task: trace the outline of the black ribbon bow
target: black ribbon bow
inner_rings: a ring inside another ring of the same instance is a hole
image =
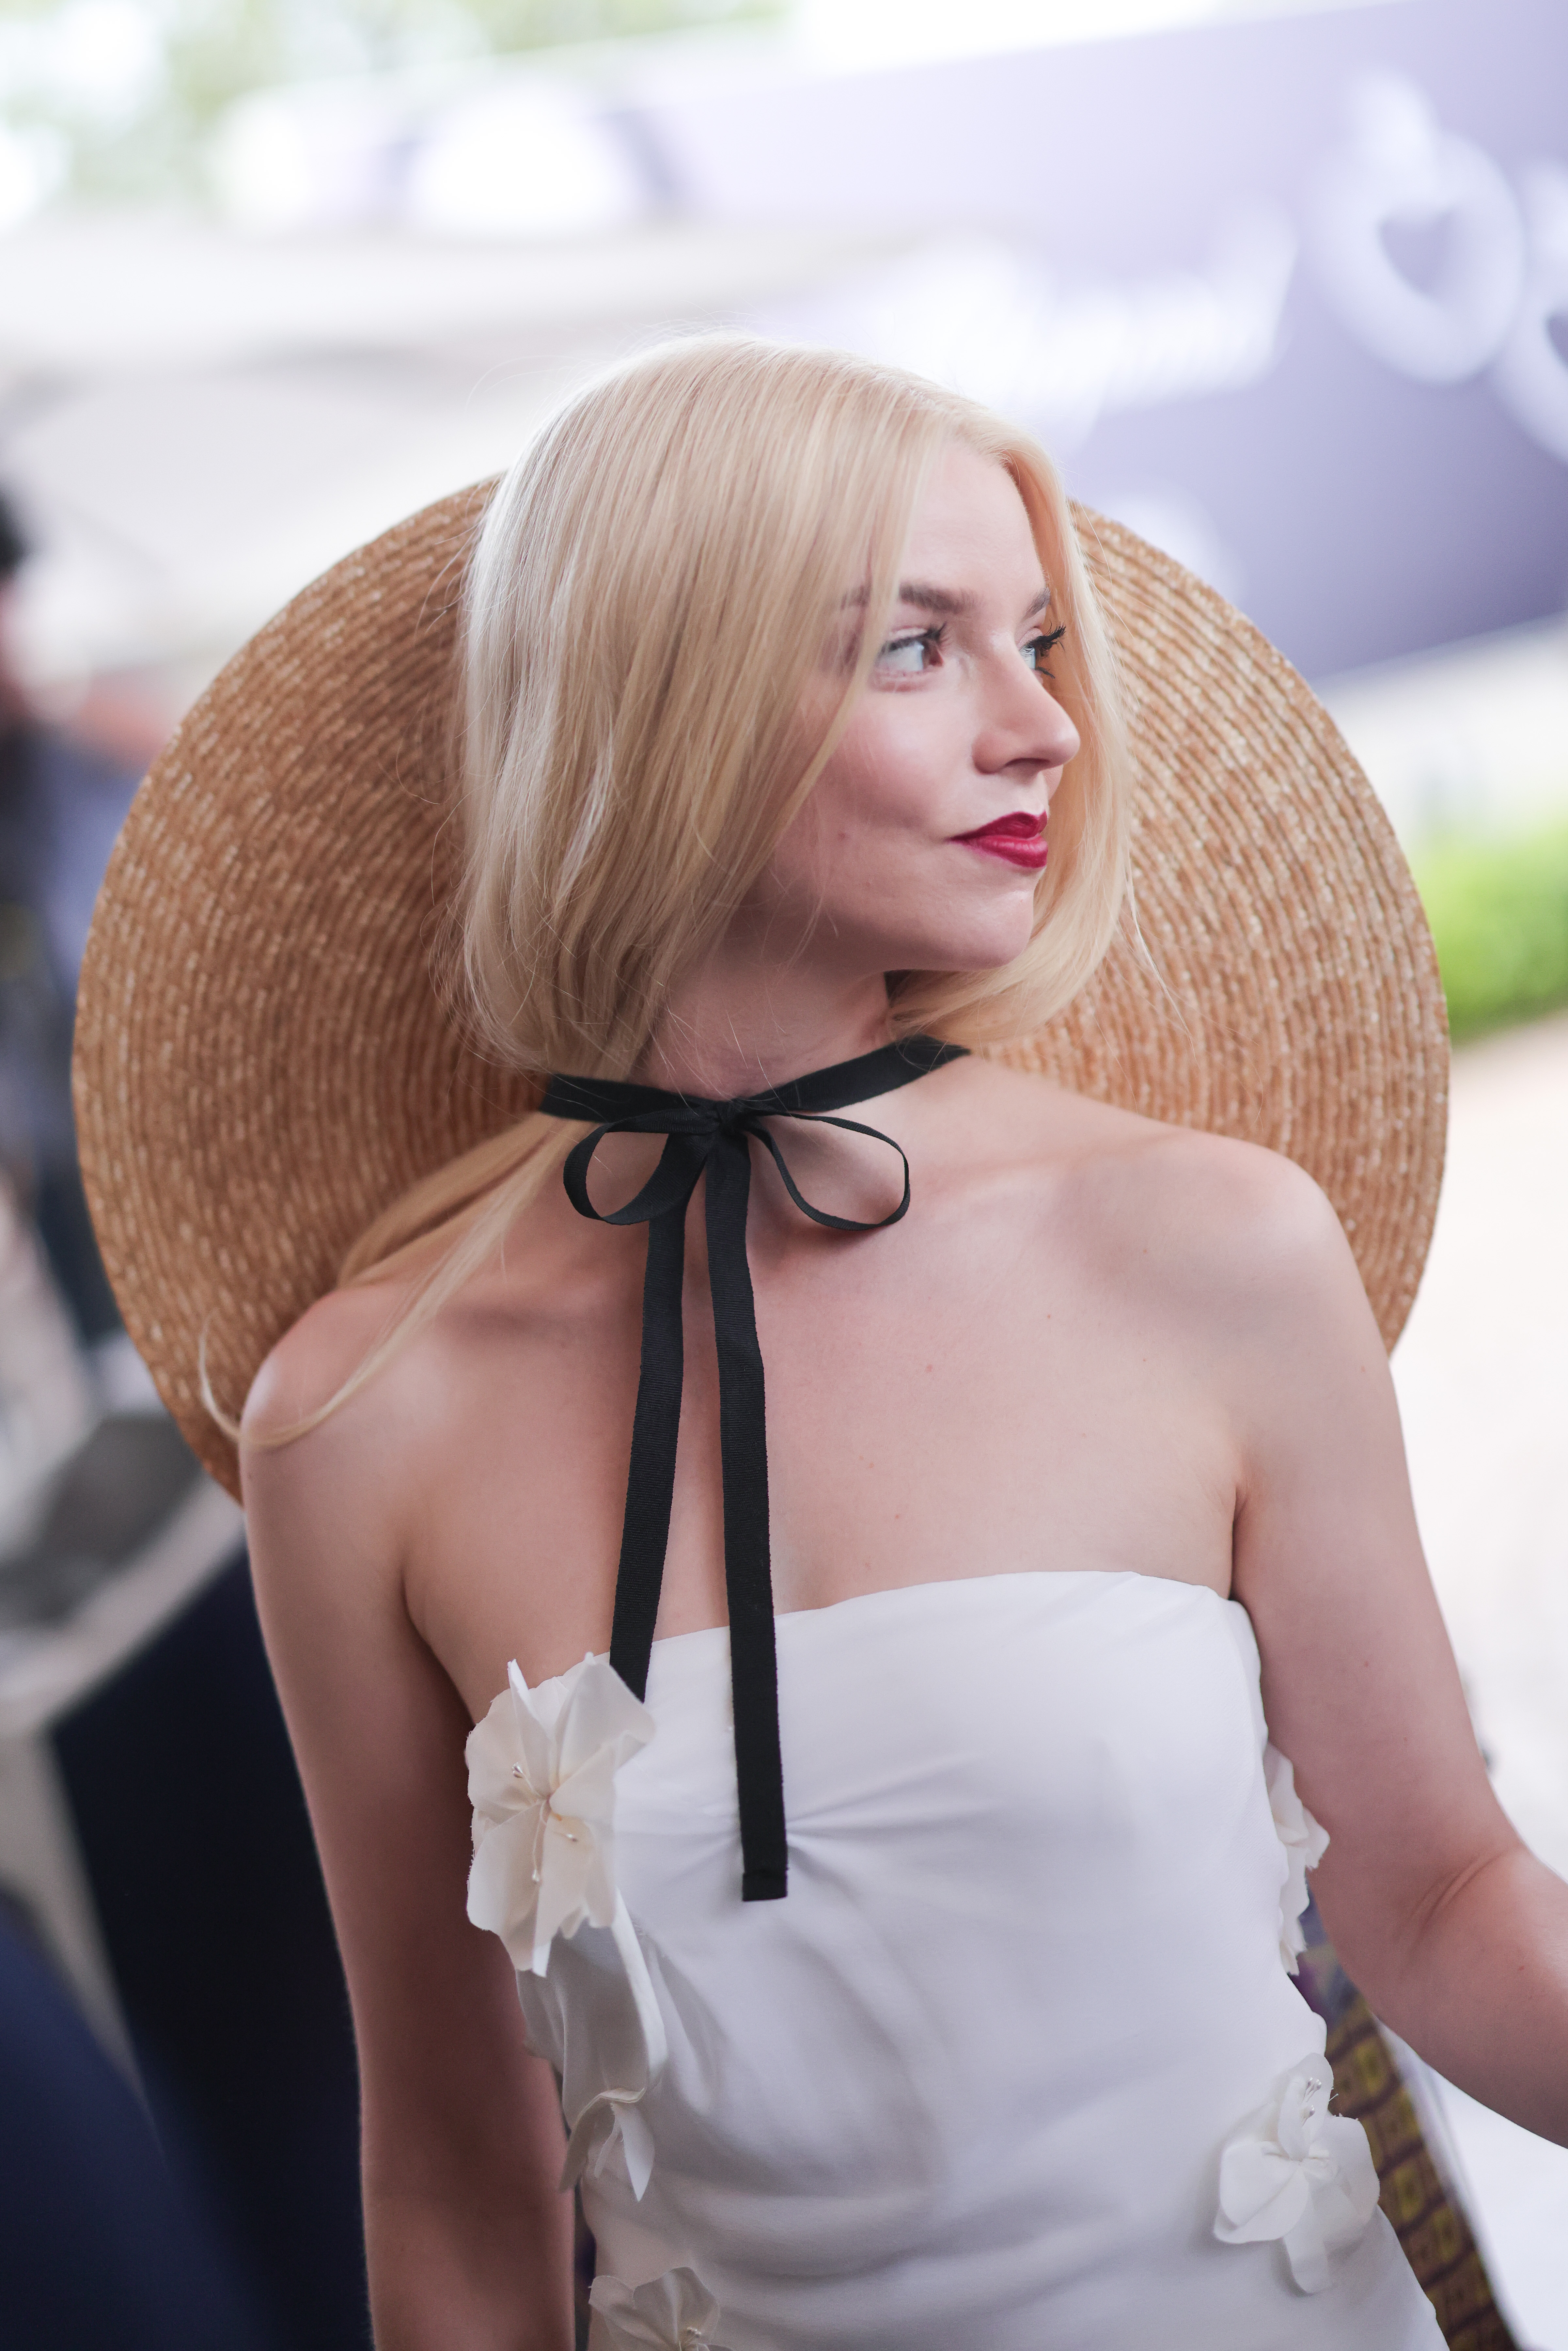
[[[640,1700],[644,1694],[668,1540],[683,1380],[682,1300],[686,1206],[705,1171],[709,1277],[717,1350],[725,1561],[745,1901],[780,1898],[787,1893],[787,1854],[770,1567],[764,1384],[746,1240],[753,1135],[767,1148],[796,1207],[818,1224],[840,1231],[872,1231],[902,1219],[911,1201],[908,1159],[891,1136],[832,1113],[896,1089],[962,1055],[966,1049],[918,1035],[755,1095],[722,1102],[610,1080],[552,1075],[539,1107],[547,1115],[599,1122],[566,1157],[564,1186],[580,1215],[613,1225],[648,1224],[640,1371],[609,1661]],[[765,1120],[777,1116],[828,1124],[888,1144],[904,1164],[903,1196],[887,1217],[862,1221],[821,1210],[803,1197]],[[664,1134],[667,1138],[653,1177],[625,1207],[601,1214],[588,1196],[588,1172],[601,1137],[612,1132]]]

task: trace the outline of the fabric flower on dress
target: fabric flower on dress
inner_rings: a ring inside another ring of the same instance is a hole
[[[545,1973],[554,1936],[570,1936],[583,1924],[613,1926],[618,1909],[613,1865],[614,1777],[622,1764],[653,1735],[654,1719],[603,1657],[588,1656],[554,1685],[532,1694],[515,1662],[508,1667],[508,1685],[468,1738],[465,1750],[473,1814],[474,1857],[468,1882],[467,1915],[474,1924],[499,1935],[517,1972]]]
[[[713,2334],[721,2315],[716,2303],[692,2268],[680,2266],[635,2289],[611,2276],[596,2276],[591,2290],[590,2351],[724,2351]]]
[[[1265,1746],[1263,1759],[1266,1784],[1275,1827],[1285,1853],[1288,1875],[1281,1896],[1280,1946],[1281,1959],[1288,1972],[1296,1975],[1298,1956],[1306,1946],[1300,1921],[1309,1900],[1306,1874],[1317,1866],[1330,1841],[1327,1833],[1306,1808],[1295,1788],[1292,1762],[1270,1743]]]
[[[570,2125],[567,2152],[559,2184],[562,2192],[571,2189],[583,2176],[602,2177],[618,2146],[630,2184],[638,2201],[643,2197],[653,2169],[653,2147],[651,2129],[639,2110],[645,2090],[610,2088],[597,2092]]]
[[[1228,2244],[1281,2240],[1295,2283],[1303,2293],[1320,2292],[1332,2282],[1328,2256],[1359,2239],[1378,2204],[1378,2179],[1362,2124],[1328,2112],[1333,2080],[1326,2058],[1315,2054],[1303,2060],[1275,2095],[1239,2131],[1222,2152],[1216,2236]]]
[[[515,1661],[508,1667],[508,1684],[466,1741],[475,1852],[468,1882],[467,1914],[474,1924],[500,1937],[520,1979],[547,1977],[555,1937],[573,1938],[585,1928],[609,1929],[635,2012],[635,2043],[617,2034],[615,2053],[596,2058],[585,2084],[576,2064],[566,2063],[562,2087],[570,2137],[562,2187],[570,2187],[590,2166],[598,2175],[619,2147],[633,2193],[641,2200],[651,2175],[653,2141],[639,2106],[668,2060],[663,2017],[637,1934],[615,1882],[613,1833],[616,1772],[653,1734],[655,1719],[603,1658],[590,1656],[557,1681],[530,1692]],[[529,2027],[549,2016],[551,1999],[577,2004],[595,1970],[538,1995],[547,2004]],[[566,2038],[546,2027],[545,2048],[559,2038],[564,2062]]]

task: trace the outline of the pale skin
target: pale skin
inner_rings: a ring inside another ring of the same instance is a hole
[[[805,1223],[757,1153],[749,1243],[768,1382],[773,1567],[779,1609],[823,1608],[853,1594],[1019,1567],[1121,1570],[1201,1584],[1246,1603],[1260,1641],[1270,1730],[1333,1840],[1314,1888],[1344,1963],[1382,2016],[1451,2078],[1533,2130],[1568,2143],[1568,1888],[1524,1851],[1492,1798],[1418,1545],[1386,1358],[1342,1231],[1311,1179],[1263,1150],[1152,1123],[971,1058],[879,1101],[865,1113],[909,1153],[915,1206],[891,1231],[850,1239]],[[562,2351],[570,2343],[569,2205],[555,2190],[564,2139],[551,2075],[526,2049],[506,1952],[464,1917],[469,1827],[462,1748],[517,1659],[531,1685],[607,1646],[637,1361],[643,1234],[581,1221],[552,1182],[488,1269],[345,1407],[295,1443],[243,1456],[252,1553],[266,1633],[310,1802],[353,2000],[363,2080],[366,2221],[378,2351]],[[998,466],[954,446],[918,506],[885,648],[818,787],[727,937],[684,980],[643,1072],[652,1082],[728,1097],[854,1056],[884,1041],[887,970],[997,967],[1026,944],[1036,877],[955,838],[1012,810],[1044,811],[1077,740],[1050,689],[1046,583],[1018,492]],[[715,1378],[701,1215],[688,1217],[685,1401],[661,1635],[725,1621]],[[319,1301],[267,1360],[246,1410],[251,1437],[286,1425],[329,1395],[381,1332],[396,1294],[377,1283]],[[779,1136],[809,1196],[862,1216],[890,1204],[883,1153],[785,1125]],[[632,1188],[640,1144],[595,1179],[601,1205]]]

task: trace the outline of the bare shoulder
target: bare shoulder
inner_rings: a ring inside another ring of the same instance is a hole
[[[443,1270],[435,1244],[425,1259],[322,1295],[273,1347],[253,1382],[241,1423],[241,1472],[253,1551],[287,1559],[291,1575],[308,1572],[298,1564],[329,1550],[334,1562],[362,1558],[380,1581],[402,1582],[413,1561],[426,1554],[457,1464],[469,1461],[494,1417],[497,1388],[523,1394],[536,1376],[541,1337],[550,1319],[539,1301],[554,1259],[540,1270],[529,1249],[517,1249],[469,1274],[427,1314],[415,1311],[421,1276]]]
[[[372,1283],[329,1291],[316,1301],[274,1346],[258,1370],[245,1405],[242,1426],[246,1439],[266,1445],[325,1405],[353,1374],[373,1346],[399,1301],[388,1284]]]
[[[1367,1312],[1354,1260],[1333,1207],[1312,1176],[1284,1155],[1254,1144],[1165,1123],[992,1064],[983,1082],[986,1112],[1006,1158],[1027,1175],[1095,1270],[1124,1290],[1130,1280],[1151,1303],[1163,1299],[1186,1315],[1270,1321],[1333,1300]]]
[[[1108,1137],[1109,1148],[1086,1156],[1082,1172],[1080,1210],[1083,1231],[1100,1245],[1105,1270],[1136,1264],[1141,1294],[1224,1349],[1268,1367],[1285,1351],[1326,1343],[1336,1352],[1345,1346],[1382,1353],[1353,1252],[1332,1204],[1312,1176],[1282,1155],[1240,1140],[1138,1120],[1142,1134]]]
[[[439,1389],[421,1359],[429,1353],[429,1334],[416,1334],[360,1385],[355,1384],[405,1303],[401,1290],[390,1282],[373,1282],[326,1293],[275,1345],[258,1371],[246,1401],[241,1423],[241,1471],[254,1553],[301,1562],[329,1546],[337,1560],[354,1553],[390,1562],[401,1552],[403,1518],[424,1442],[419,1396]]]

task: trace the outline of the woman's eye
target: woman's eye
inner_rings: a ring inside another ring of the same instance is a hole
[[[1037,677],[1048,677],[1051,673],[1051,656],[1068,632],[1064,628],[1041,628],[1037,635],[1028,638],[1019,650]]]
[[[1038,674],[1048,674],[1050,656],[1066,635],[1065,625],[1050,632],[1038,632],[1025,643],[1021,649],[1024,657]]]
[[[1020,649],[1025,659],[1038,676],[1049,676],[1050,655],[1065,637],[1066,630],[1064,625],[1048,632],[1040,632],[1029,639]]]
[[[873,667],[880,675],[916,676],[936,664],[943,632],[939,627],[892,638],[881,649]]]

